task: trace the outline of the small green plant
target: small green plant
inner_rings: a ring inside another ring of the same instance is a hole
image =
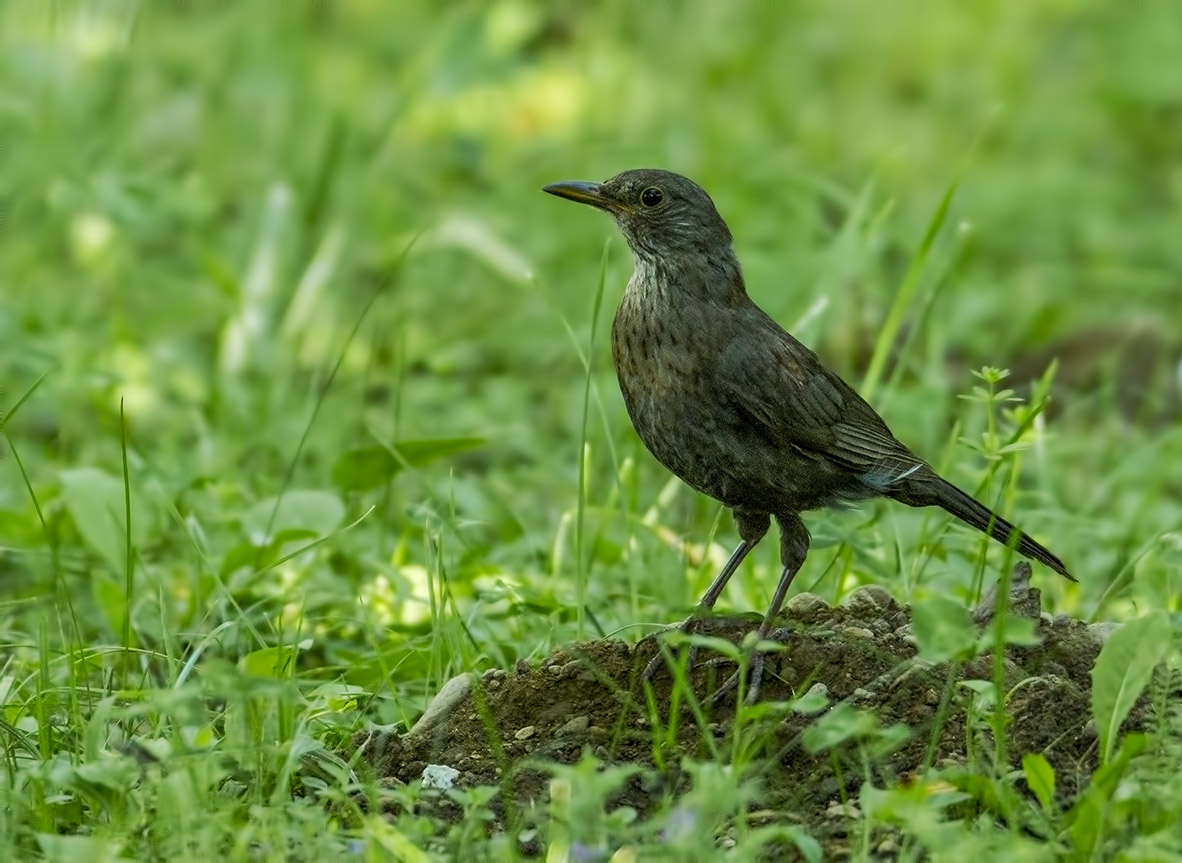
[[[1170,651],[1173,631],[1169,617],[1164,611],[1157,611],[1124,623],[1107,639],[1092,669],[1092,711],[1099,738],[1102,761],[1106,763],[1111,760],[1117,744],[1119,728],[1134,704],[1147,687],[1154,672]]]

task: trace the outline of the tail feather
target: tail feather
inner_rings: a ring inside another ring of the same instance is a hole
[[[924,471],[922,475],[913,476],[892,490],[892,497],[911,506],[938,506],[1001,543],[1012,547],[1023,556],[1041,562],[1071,581],[1076,581],[1059,558],[1039,543],[960,489],[930,471]]]

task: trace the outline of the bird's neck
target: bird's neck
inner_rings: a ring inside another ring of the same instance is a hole
[[[626,292],[626,299],[643,304],[669,304],[676,305],[694,302],[727,307],[749,303],[739,262],[732,249],[728,247],[708,250],[696,249],[685,250],[676,255],[658,256],[639,251],[635,253],[635,270]]]

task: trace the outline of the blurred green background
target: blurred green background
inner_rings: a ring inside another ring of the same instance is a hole
[[[1182,17],[1174,0],[1113,4],[1055,0],[885,3],[821,0],[773,4],[98,3],[8,4],[0,11],[4,193],[0,358],[10,450],[0,464],[0,571],[12,668],[91,645],[101,676],[108,644],[139,648],[135,666],[168,681],[194,656],[240,660],[281,644],[300,644],[298,673],[366,688],[365,718],[391,723],[415,715],[427,693],[454,671],[542,656],[555,644],[608,632],[636,636],[682,616],[735,539],[728,516],[675,482],[642,450],[626,419],[610,366],[606,329],[632,260],[609,220],[539,193],[547,181],[605,178],[632,166],[664,166],[700,181],[731,225],[753,298],[857,384],[876,350],[891,358],[872,398],[899,436],[963,484],[1001,506],[1070,563],[1080,588],[1035,573],[1056,609],[1108,618],[1175,601],[1182,519],[1182,435],[1176,413],[1182,323]],[[817,542],[798,584],[833,599],[861,582],[882,582],[903,599],[935,591],[970,599],[1005,556],[942,516],[876,504],[807,518]],[[1018,396],[1058,358],[1054,406],[1023,432],[1003,401],[971,394],[980,366],[1012,367]],[[776,577],[776,543],[767,542],[722,601],[725,609],[762,609]],[[134,574],[127,576],[123,456],[131,489]],[[591,314],[602,268],[606,295],[598,323]]]

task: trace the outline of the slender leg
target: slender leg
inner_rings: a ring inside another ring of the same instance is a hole
[[[694,613],[677,627],[677,631],[688,632],[704,611],[708,611],[712,609],[730,579],[749,553],[765,535],[770,525],[770,519],[767,513],[753,513],[741,510],[735,510],[734,515],[742,540],[719,573],[709,586],[699,603]],[[661,666],[662,654],[659,649],[646,666],[640,680],[649,680]],[[691,646],[686,667],[692,667],[697,647]]]
[[[776,516],[781,532],[781,558],[783,570],[768,610],[757,631],[758,640],[766,639],[781,608],[794,578],[807,556],[810,538],[806,526],[797,514]],[[753,650],[749,660],[750,676],[746,697],[747,704],[754,703],[758,698],[766,655],[758,650]],[[718,689],[710,698],[714,703],[738,685],[740,671],[736,670]]]

